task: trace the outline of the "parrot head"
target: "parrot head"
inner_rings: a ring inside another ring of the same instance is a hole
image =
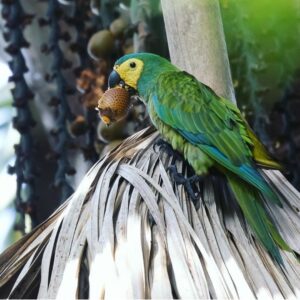
[[[134,54],[129,54],[122,57],[116,61],[113,70],[109,76],[108,83],[110,88],[114,87],[118,85],[127,88],[131,93],[140,95],[146,101],[146,95],[151,89],[155,85],[156,79],[162,72],[177,70],[178,69],[167,60],[157,55],[149,53],[132,53]]]

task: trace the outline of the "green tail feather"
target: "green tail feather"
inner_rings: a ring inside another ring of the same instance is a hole
[[[292,252],[299,260],[299,255],[291,249],[283,239],[275,226],[273,222],[267,214],[265,210],[261,201],[261,197],[259,191],[253,187],[249,184],[243,181],[233,174],[226,174],[230,186],[240,206],[247,221],[251,227],[257,237],[271,255],[279,264],[283,264],[282,258],[280,253],[279,248],[286,251]]]

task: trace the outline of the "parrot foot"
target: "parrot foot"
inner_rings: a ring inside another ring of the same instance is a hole
[[[159,150],[168,154],[168,155],[173,157],[173,159],[172,163],[174,163],[176,159],[177,160],[183,160],[183,158],[181,154],[178,151],[174,150],[170,144],[162,139],[158,139],[153,145],[154,150],[156,146],[159,147]]]
[[[194,175],[193,175],[189,177],[185,177],[183,174],[179,173],[176,167],[176,165],[172,165],[167,168],[167,169],[175,182],[179,185],[184,185],[185,188],[188,194],[192,200],[195,205],[197,201],[198,201],[200,196],[200,192],[198,191],[195,192],[195,189],[193,188],[193,184],[202,180],[203,178],[202,176]]]

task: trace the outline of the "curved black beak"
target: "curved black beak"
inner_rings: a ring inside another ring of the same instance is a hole
[[[109,88],[112,88],[120,84],[121,80],[121,78],[119,74],[114,70],[110,73],[108,80],[108,84]]]
[[[113,88],[119,85],[120,86],[123,88],[125,88],[130,92],[128,93],[132,96],[137,94],[137,91],[133,88],[125,83],[121,78],[119,74],[114,70],[110,73],[108,80],[108,86],[109,88]]]

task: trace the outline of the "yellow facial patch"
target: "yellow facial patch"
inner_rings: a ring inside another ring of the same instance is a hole
[[[129,59],[121,64],[122,65],[115,65],[114,70],[119,74],[121,78],[125,83],[127,85],[135,89],[137,89],[137,84],[144,66],[144,64],[141,60],[134,58],[130,59]]]

